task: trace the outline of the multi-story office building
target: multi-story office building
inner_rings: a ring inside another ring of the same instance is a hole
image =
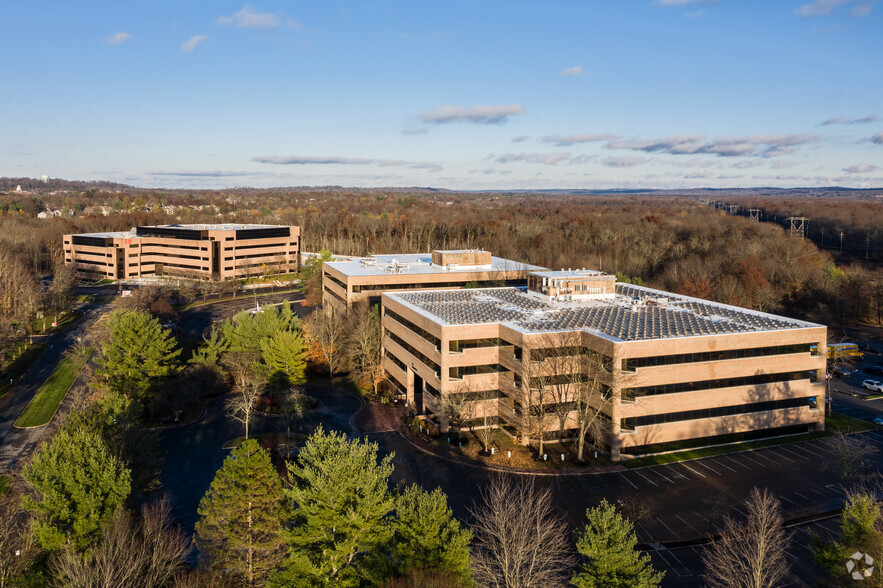
[[[505,288],[383,293],[384,361],[391,380],[419,411],[442,420],[444,404],[456,405],[479,426],[491,422],[525,442],[536,438],[540,427],[545,438],[574,438],[582,414],[598,414],[598,423],[603,423],[603,440],[615,460],[631,451],[664,450],[667,444],[688,440],[698,445],[824,428],[825,326],[614,281],[613,276],[582,270],[530,272],[527,288]]]
[[[139,226],[127,232],[118,232],[66,235],[62,238],[66,262],[75,266],[82,279],[91,281],[105,279],[125,279],[149,276],[169,276],[208,280],[225,280],[260,275],[264,273],[286,273],[299,271],[300,229],[296,226],[284,226],[241,224],[185,224],[181,225]]]
[[[544,268],[492,256],[491,252],[479,250],[437,250],[426,254],[376,255],[352,261],[324,262],[323,267],[323,304],[345,311],[359,302],[379,303],[381,292],[422,289],[451,289],[456,288],[525,285],[528,272]]]

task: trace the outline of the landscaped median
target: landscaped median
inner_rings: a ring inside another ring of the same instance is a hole
[[[92,348],[68,354],[61,360],[23,412],[13,425],[18,428],[31,428],[45,425],[50,422],[67,393],[76,380],[92,353]]]

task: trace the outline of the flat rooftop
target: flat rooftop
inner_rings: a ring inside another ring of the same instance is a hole
[[[498,288],[386,293],[388,297],[443,325],[464,325],[501,323],[524,333],[537,333],[582,330],[615,342],[786,330],[822,326],[816,324],[629,284],[617,283],[614,298],[561,302],[547,302],[521,288]],[[651,301],[665,298],[668,302],[659,306]]]
[[[143,225],[140,227],[147,228],[177,229],[188,230],[210,230],[225,231],[288,227],[288,225],[243,224],[229,223],[222,223],[218,224],[180,224],[158,225]],[[103,238],[127,238],[132,239],[145,237],[135,233],[135,229],[128,231],[89,233],[76,234],[79,236]]]
[[[348,261],[326,262],[328,266],[349,277],[364,276],[434,274],[451,274],[477,272],[530,271],[546,269],[541,267],[496,257],[491,257],[491,264],[470,266],[462,265],[450,268],[432,264],[432,253],[418,254],[376,255],[369,257]]]

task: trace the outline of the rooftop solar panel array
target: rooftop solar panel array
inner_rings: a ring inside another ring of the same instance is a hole
[[[448,324],[457,325],[509,322],[521,330],[535,332],[589,329],[620,340],[629,341],[789,329],[808,325],[793,320],[660,292],[618,283],[615,298],[576,302],[546,302],[517,288],[475,289],[397,293],[392,296],[412,305]],[[646,300],[666,294],[669,303],[662,305],[647,304]]]

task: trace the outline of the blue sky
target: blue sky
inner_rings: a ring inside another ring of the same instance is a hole
[[[0,80],[0,175],[119,181],[141,186],[198,187],[306,185],[419,186],[460,189],[812,186],[883,187],[883,0],[802,0],[478,1],[240,2],[218,1],[90,2],[0,1]]]

